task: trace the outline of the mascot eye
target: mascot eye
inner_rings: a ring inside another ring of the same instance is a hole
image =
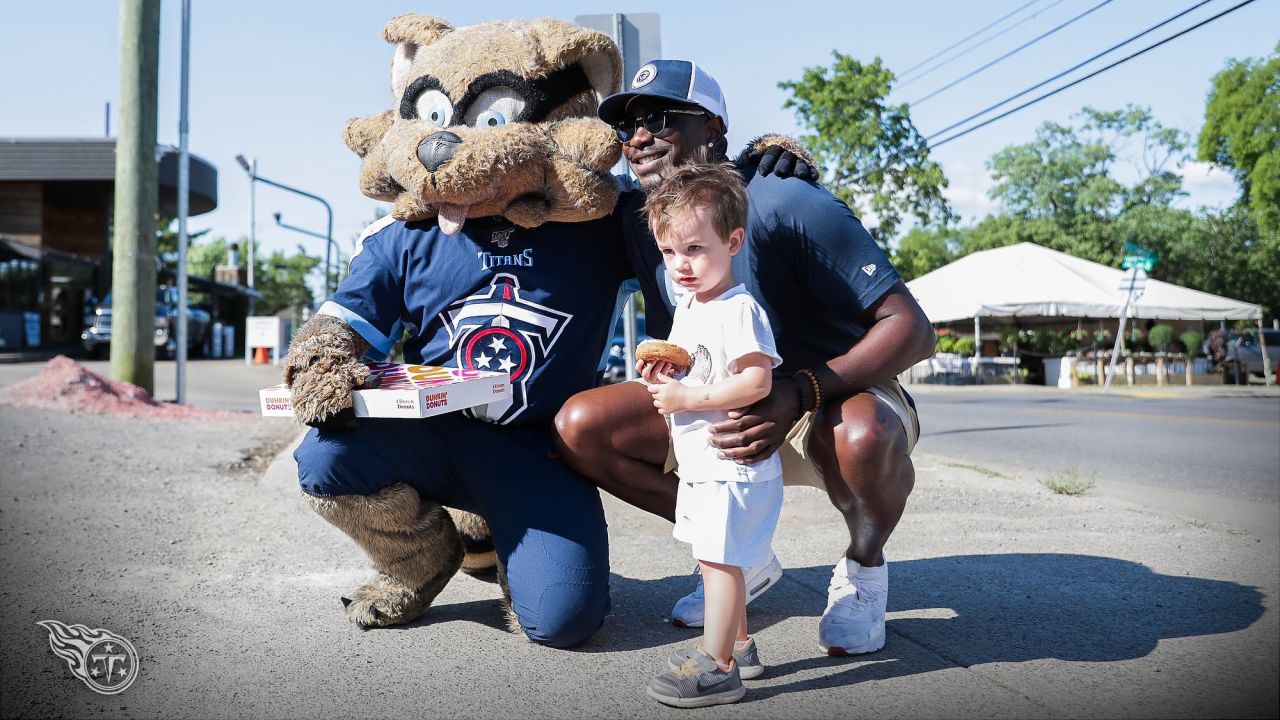
[[[430,89],[421,93],[417,99],[415,105],[419,118],[442,128],[448,126],[452,118],[453,107],[451,101],[442,91]]]
[[[503,86],[498,86],[486,90],[478,95],[468,108],[464,120],[467,125],[478,128],[497,127],[516,120],[524,110],[526,103],[523,97],[513,89]]]
[[[499,112],[490,110],[480,114],[477,119],[476,127],[494,127],[504,125],[508,120]]]

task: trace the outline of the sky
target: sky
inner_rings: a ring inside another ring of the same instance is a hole
[[[257,159],[259,175],[324,197],[334,208],[334,238],[347,250],[380,204],[359,195],[359,160],[341,141],[346,120],[391,108],[388,71],[392,48],[380,39],[384,22],[404,12],[427,12],[459,25],[498,19],[550,16],[570,20],[581,14],[658,12],[663,56],[695,60],[719,80],[728,102],[731,149],[764,132],[801,133],[777,83],[800,78],[806,67],[829,65],[833,49],[866,62],[878,57],[899,73],[1024,4],[1027,0],[885,2],[719,2],[657,1],[619,6],[605,2],[403,2],[320,3],[297,0],[192,0],[190,149],[219,169],[219,208],[192,219],[189,227],[234,239],[249,233],[249,182],[233,158],[238,154]],[[1198,134],[1211,78],[1230,60],[1271,55],[1280,39],[1280,1],[1260,0],[1186,36],[934,151],[950,181],[948,198],[966,223],[999,208],[987,196],[991,181],[985,163],[1001,147],[1033,140],[1035,129],[1046,121],[1065,122],[1084,105],[1113,110],[1131,102],[1149,107],[1161,123]],[[111,133],[118,129],[119,5],[107,0],[0,0],[0,137],[102,137],[105,103],[111,103]],[[912,119],[925,136],[1014,93],[1194,4],[1194,0],[1162,1],[1114,0],[1065,29],[911,109]],[[1022,23],[890,95],[893,102],[911,102],[1097,4],[1098,0],[1038,0],[1034,5],[920,69],[931,67],[1014,24]],[[286,222],[323,233],[326,216],[319,204],[259,184],[256,203],[259,251],[294,251],[301,243],[312,255],[323,254],[323,241],[276,227],[271,214],[281,212]],[[162,0],[158,142],[178,145],[181,3]],[[1184,165],[1186,207],[1228,205],[1238,192],[1229,174],[1205,164]],[[1185,18],[1088,67],[1095,68],[1238,3],[1234,0],[1214,0]]]

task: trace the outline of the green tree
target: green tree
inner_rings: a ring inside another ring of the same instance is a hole
[[[209,278],[214,278],[216,267],[226,264],[228,249],[228,241],[223,237],[219,236],[202,243],[194,243],[190,246],[188,256],[188,275]]]
[[[315,299],[307,280],[309,275],[323,263],[323,258],[310,256],[300,251],[292,256],[276,250],[266,257],[258,257],[255,267],[255,287],[264,297],[256,303],[255,312],[260,315],[271,315],[287,308],[311,307]]]
[[[1102,111],[1087,107],[1075,116],[1077,124],[1044,123],[1031,143],[1009,146],[996,153],[988,163],[995,183],[990,193],[1013,218],[985,228],[972,242],[996,246],[1030,239],[1066,253],[1107,264],[1118,264],[1123,243],[1118,238],[1117,220],[1131,211],[1149,209],[1165,210],[1183,193],[1180,176],[1174,169],[1184,158],[1188,137],[1183,131],[1162,126],[1147,109],[1130,105],[1120,110]],[[1121,161],[1129,161],[1139,174],[1132,184],[1121,183],[1114,171]]]
[[[793,94],[783,106],[795,110],[798,120],[809,132],[804,138],[825,170],[823,183],[859,214],[873,213],[880,223],[871,233],[884,245],[906,216],[913,216],[922,224],[947,224],[955,218],[942,191],[948,183],[940,165],[930,158],[928,145],[913,124],[906,104],[890,105],[886,100],[895,75],[877,58],[867,65],[833,50],[833,66],[806,68],[800,80],[779,82],[779,87]]]
[[[179,258],[178,242],[179,238],[177,220],[160,215],[156,215],[156,253],[165,265],[176,270]],[[190,263],[190,256],[200,239],[209,233],[210,229],[205,229],[194,231],[188,230],[188,263]]]
[[[313,273],[324,274],[320,269],[324,258],[309,255],[300,249],[296,254],[288,255],[278,249],[266,257],[258,257],[255,267],[255,289],[264,296],[255,304],[255,313],[263,315],[273,314],[285,308],[298,308],[314,306],[316,298],[308,283]],[[189,252],[188,265],[189,275],[210,278],[214,276],[216,267],[226,265],[229,243],[225,237],[220,236],[192,245]],[[247,261],[243,251],[240,255],[240,267],[246,267]],[[242,237],[238,242],[242,248],[247,244]]]
[[[1186,132],[1159,124],[1147,109],[1130,105],[1120,110],[1102,111],[1087,107],[1075,116],[1075,124],[1044,123],[1030,143],[1009,146],[997,152],[988,163],[995,183],[990,194],[1007,212],[987,217],[962,238],[962,254],[1027,241],[1104,264],[1119,264],[1123,243],[1130,240],[1149,247],[1159,243],[1135,217],[1158,218],[1166,225],[1184,224],[1191,214],[1171,208],[1173,201],[1184,194],[1176,165],[1185,159]],[[1122,161],[1137,170],[1137,177],[1128,185],[1117,178],[1115,170]]]
[[[1261,231],[1271,235],[1280,234],[1280,43],[1274,56],[1261,59],[1232,60],[1213,79],[1205,110],[1205,122],[1198,139],[1198,159],[1213,162],[1232,170],[1241,188],[1243,197]]]
[[[962,232],[950,227],[938,227],[926,228],[918,226],[912,228],[898,241],[893,249],[891,260],[895,268],[906,282],[926,274],[955,260],[960,254]]]

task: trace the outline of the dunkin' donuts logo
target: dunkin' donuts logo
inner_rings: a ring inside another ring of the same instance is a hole
[[[268,411],[291,411],[291,397],[269,397],[265,399],[265,409]]]
[[[428,394],[424,398],[424,407],[428,409],[442,407],[446,406],[448,402],[448,393],[446,392]]]

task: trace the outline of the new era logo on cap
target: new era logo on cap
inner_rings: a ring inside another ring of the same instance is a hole
[[[872,276],[877,268],[876,264],[867,264],[860,269],[869,276]]]

